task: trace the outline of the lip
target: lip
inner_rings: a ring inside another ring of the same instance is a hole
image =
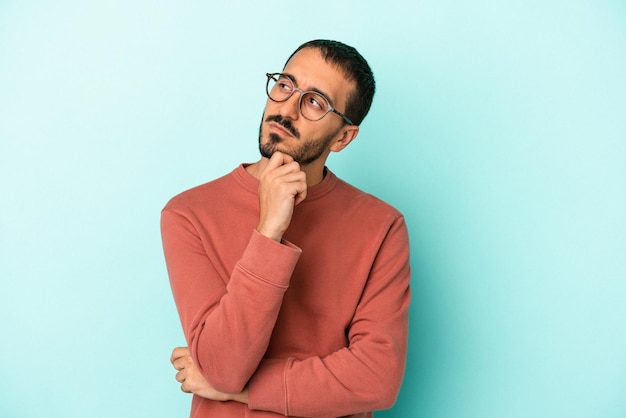
[[[269,125],[270,129],[271,129],[285,135],[293,137],[294,135],[289,131],[281,125],[276,122],[270,122]]]

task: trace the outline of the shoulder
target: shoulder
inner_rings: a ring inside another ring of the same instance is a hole
[[[366,192],[355,186],[341,179],[337,178],[337,184],[335,190],[335,198],[339,200],[344,208],[350,208],[360,214],[360,216],[370,221],[386,219],[392,222],[403,217],[402,213],[396,208],[389,203],[370,193]]]
[[[221,177],[203,184],[193,187],[176,195],[169,200],[164,207],[162,211],[183,211],[202,206],[208,205],[216,199],[216,196],[223,195],[224,190],[233,190],[232,183],[232,172]]]
[[[402,215],[399,210],[387,202],[372,194],[364,191],[353,185],[341,179],[337,178],[337,192],[339,192],[343,200],[350,203],[355,206],[370,210],[380,214],[385,214],[394,217],[401,217]]]

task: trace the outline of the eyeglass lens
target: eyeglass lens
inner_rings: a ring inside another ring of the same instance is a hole
[[[295,87],[290,79],[280,74],[275,74],[269,77],[268,76],[267,93],[272,100],[279,102],[286,101],[296,90],[302,94],[299,102],[300,110],[304,117],[312,121],[317,121],[324,117],[329,111],[329,105],[327,99],[323,96],[314,92],[305,92]]]

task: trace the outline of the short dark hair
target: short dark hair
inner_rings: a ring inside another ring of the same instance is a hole
[[[356,84],[356,88],[347,99],[346,108],[343,113],[351,120],[354,125],[360,125],[370,109],[375,91],[375,82],[373,73],[368,63],[358,51],[354,48],[338,41],[328,40],[312,40],[301,45],[294,51],[288,59],[286,65],[293,56],[302,49],[309,48],[314,48],[320,51],[323,58],[328,62],[338,67],[344,74],[348,80],[354,80]]]

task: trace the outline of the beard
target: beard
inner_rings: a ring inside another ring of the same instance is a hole
[[[263,122],[276,122],[293,134],[296,139],[300,141],[300,132],[292,125],[291,120],[283,118],[279,115],[273,115],[267,117],[263,116],[259,130],[259,150],[261,155],[266,158],[270,158],[277,150],[290,156],[301,165],[308,165],[320,158],[324,153],[338,132],[332,134],[321,138],[311,139],[307,139],[303,141],[296,147],[289,150],[285,150],[279,149],[279,145],[285,141],[280,135],[273,132],[268,135],[266,143],[263,140]]]

